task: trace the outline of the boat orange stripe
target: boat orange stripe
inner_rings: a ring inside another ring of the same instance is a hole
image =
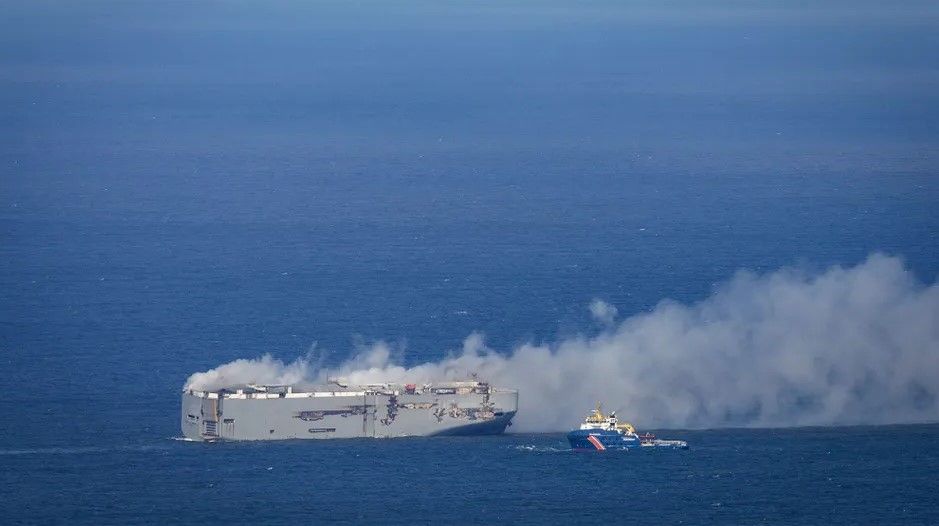
[[[592,443],[597,450],[601,451],[605,450],[605,448],[601,442],[593,435],[588,435],[587,440]]]

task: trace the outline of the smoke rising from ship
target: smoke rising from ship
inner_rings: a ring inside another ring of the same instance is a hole
[[[749,426],[784,426],[905,423],[939,420],[939,283],[921,284],[898,258],[875,254],[854,268],[833,267],[819,274],[786,268],[763,276],[741,271],[704,300],[687,305],[665,300],[650,311],[618,320],[616,308],[596,299],[589,308],[604,328],[598,335],[569,338],[551,343],[522,345],[506,353],[489,348],[481,334],[467,336],[462,348],[439,361],[408,367],[398,365],[391,345],[378,341],[328,374],[346,378],[349,383],[424,382],[466,378],[471,372],[496,385],[520,390],[519,411],[512,431],[556,431],[571,428],[598,399],[642,428]],[[266,356],[252,360],[238,360],[190,377],[186,387],[210,389],[248,383],[314,383],[326,381],[324,369],[306,358],[287,364]]]

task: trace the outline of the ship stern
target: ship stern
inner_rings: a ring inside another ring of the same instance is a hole
[[[180,422],[182,434],[186,439],[197,441],[202,441],[206,440],[204,434],[206,423],[203,412],[204,393],[198,393],[191,391],[183,391],[181,399],[181,418]]]

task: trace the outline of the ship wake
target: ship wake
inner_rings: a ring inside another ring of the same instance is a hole
[[[460,348],[438,362],[401,366],[389,344],[376,342],[330,373],[343,376],[351,383],[418,383],[466,378],[472,372],[495,385],[520,389],[520,404],[513,431],[555,431],[569,428],[599,399],[644,428],[760,427],[906,423],[939,421],[939,283],[921,284],[898,258],[875,254],[854,268],[833,267],[819,274],[788,268],[764,275],[742,272],[716,288],[712,296],[691,305],[662,300],[652,311],[618,319],[616,308],[596,299],[589,308],[605,328],[598,334],[545,343],[528,343],[504,352],[488,347],[482,334],[471,334]],[[325,382],[325,370],[309,358],[287,364],[266,356],[252,360],[238,360],[188,378],[187,388],[212,389],[250,383],[287,384]]]

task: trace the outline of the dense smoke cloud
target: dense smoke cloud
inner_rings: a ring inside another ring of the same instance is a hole
[[[616,323],[616,308],[600,301],[591,303],[591,312],[606,328],[597,336],[566,339],[552,344],[525,344],[505,354],[487,348],[482,334],[469,335],[461,350],[440,361],[407,368],[394,363],[392,350],[386,343],[376,343],[330,374],[346,377],[350,383],[415,382],[465,378],[473,372],[497,385],[520,389],[520,409],[513,431],[551,431],[571,428],[598,399],[641,427],[775,426],[921,422],[939,420],[939,284],[924,285],[895,258],[876,254],[854,268],[835,267],[816,275],[789,269],[761,276],[742,271],[701,302],[688,306],[665,300],[648,313],[634,315]],[[188,387],[213,388],[250,382],[287,383],[324,381],[324,372],[303,359],[287,365],[265,356],[257,360],[239,360],[189,378]]]

